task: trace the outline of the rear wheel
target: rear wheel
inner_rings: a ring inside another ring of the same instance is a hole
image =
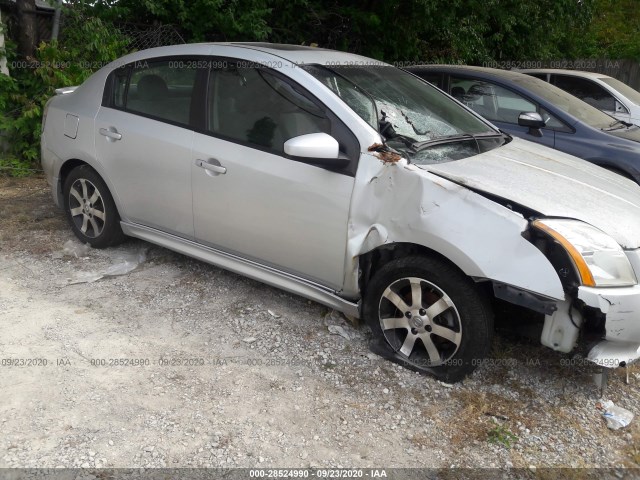
[[[493,331],[493,317],[488,304],[471,280],[448,263],[438,259],[420,256],[412,256],[394,260],[383,266],[375,275],[368,287],[364,303],[364,316],[376,336],[410,367],[428,372],[445,381],[459,381],[472,371],[488,353]]]
[[[72,170],[67,177],[63,186],[64,208],[68,220],[76,236],[84,243],[88,243],[95,248],[103,248],[121,243],[125,238],[120,226],[120,219],[113,199],[106,185],[97,172],[87,165],[83,165]]]

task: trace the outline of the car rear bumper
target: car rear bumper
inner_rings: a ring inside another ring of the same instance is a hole
[[[44,134],[43,133],[41,140],[41,164],[46,178],[51,190],[54,201],[58,207],[62,207],[59,182],[59,177],[55,174],[57,174],[58,157],[50,150],[47,147]]]

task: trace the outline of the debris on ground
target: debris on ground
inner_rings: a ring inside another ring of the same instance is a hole
[[[105,277],[125,275],[135,270],[138,266],[146,261],[146,248],[142,248],[136,251],[115,254],[113,258],[116,263],[113,264],[104,269],[99,270],[75,272],[72,277],[67,279],[67,284],[72,285],[82,283],[92,283]]]
[[[351,338],[348,333],[347,333],[343,327],[336,325],[329,325],[328,327],[328,331],[333,334],[335,335],[339,335],[347,340],[351,340]]]
[[[605,419],[607,423],[607,427],[613,430],[617,430],[625,427],[630,424],[634,417],[633,413],[626,409],[615,405],[612,401],[605,401],[596,403],[596,408],[602,411],[602,415]]]
[[[58,259],[67,256],[78,258],[82,258],[87,256],[90,252],[91,248],[89,244],[83,244],[75,240],[67,240],[64,244],[62,250],[52,254],[52,257]]]

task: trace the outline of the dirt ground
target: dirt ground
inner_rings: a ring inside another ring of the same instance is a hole
[[[557,354],[535,343],[497,336],[491,359],[462,383],[451,386],[398,367],[368,351],[370,331],[317,304],[135,239],[110,250],[88,250],[76,258],[69,249],[81,247],[52,201],[44,178],[0,179],[0,467],[387,467],[519,467],[542,479],[543,467],[640,467],[640,369],[632,366],[628,385],[621,370],[612,374],[605,397],[637,415],[627,429],[610,431],[595,406],[600,399],[589,368],[580,357]],[[127,275],[106,277],[91,283],[72,283],[82,274],[103,271],[130,254],[145,253],[145,261]],[[330,333],[328,326],[341,326],[343,335]]]

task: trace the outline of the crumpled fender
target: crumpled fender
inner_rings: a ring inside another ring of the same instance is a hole
[[[544,255],[521,235],[529,224],[522,215],[465,188],[402,160],[395,163],[384,163],[373,154],[363,153],[361,157],[352,197],[345,269],[344,295],[358,296],[358,257],[382,245],[398,242],[418,244],[436,251],[456,265],[468,276],[478,279],[491,279],[558,300],[564,300],[564,291],[557,273]]]

